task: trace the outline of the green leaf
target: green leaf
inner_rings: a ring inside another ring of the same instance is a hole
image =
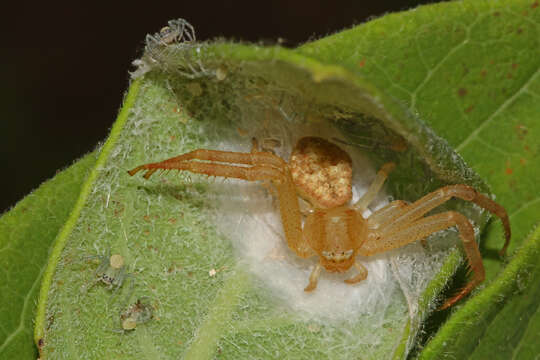
[[[86,156],[42,185],[0,218],[0,357],[6,359],[36,359],[37,352],[32,340],[33,322],[40,281],[48,259],[48,253],[60,228],[66,220],[78,197],[79,191],[88,171],[95,163],[96,153]]]
[[[367,298],[350,296],[355,290],[332,278],[322,281],[315,296],[303,292],[313,261],[301,263],[287,251],[276,256],[270,247],[258,255],[262,266],[242,253],[241,237],[255,243],[261,235],[259,251],[276,231],[270,227],[254,233],[240,226],[252,210],[271,215],[275,213],[268,195],[252,189],[246,204],[239,203],[233,189],[241,184],[223,186],[194,176],[192,180],[168,176],[156,177],[147,182],[139,178],[130,178],[124,171],[145,161],[172,156],[211,142],[249,149],[251,136],[242,136],[242,132],[265,130],[264,120],[270,110],[309,111],[303,119],[274,114],[277,131],[304,131],[309,128],[340,132],[381,135],[380,151],[371,154],[374,162],[393,160],[404,165],[397,167],[393,191],[411,199],[444,183],[447,177],[482,183],[458,160],[452,161],[450,150],[414,118],[361,80],[352,85],[337,68],[325,67],[284,49],[269,49],[231,44],[211,44],[202,46],[191,61],[204,69],[227,66],[226,80],[207,75],[195,80],[156,69],[133,84],[119,118],[82,193],[80,201],[57,243],[51,264],[58,263],[54,277],[51,269],[46,273],[37,320],[36,339],[45,343],[41,357],[69,358],[74,352],[99,359],[111,352],[117,357],[146,356],[208,358],[219,352],[224,357],[237,358],[247,353],[257,356],[335,357],[334,347],[340,347],[344,357],[365,352],[371,357],[402,356],[412,339],[420,321],[416,300],[431,275],[417,269],[440,269],[440,259],[449,249],[446,240],[433,249],[433,254],[401,253],[400,259],[393,259],[392,273],[386,255],[371,261],[374,269],[383,262],[379,279],[374,271],[370,281],[379,291],[370,296],[371,287],[358,288]],[[88,259],[113,253],[122,255],[133,278],[134,294],[128,281],[117,293],[95,283],[96,264]],[[133,334],[120,331],[120,314],[137,299],[148,299],[155,309],[154,319],[137,327]],[[335,285],[345,298],[343,309],[335,306],[337,300],[325,292]],[[388,150],[401,135],[411,137],[409,145],[399,151]],[[324,86],[332,86],[331,96],[342,101],[342,108],[328,104],[324,96]],[[172,54],[180,66],[192,49],[172,48]],[[461,208],[481,223],[484,218],[472,207],[461,203]],[[337,116],[330,125],[310,119]],[[312,77],[331,76],[329,81],[313,82]],[[259,95],[264,91],[261,104],[248,97]],[[399,265],[413,269],[400,275]],[[216,223],[222,232],[231,232],[227,238],[216,231]],[[276,110],[265,105],[281,101]],[[303,90],[303,97],[292,96],[298,90]],[[438,151],[427,151],[428,144]],[[421,186],[409,186],[412,180]],[[351,147],[351,155],[359,152]],[[298,278],[289,283],[287,277]],[[437,165],[431,168],[424,161]],[[266,222],[264,217],[254,222]]]
[[[540,347],[537,340],[539,335],[538,320],[540,305],[540,284],[538,280],[540,275],[540,266],[538,260],[540,256],[540,227],[535,228],[511,262],[500,276],[475,297],[468,302],[461,310],[456,312],[424,350],[419,358],[426,359],[436,359],[460,357],[474,359],[535,359],[540,352]]]
[[[389,181],[388,192],[397,198],[412,200],[446,183],[468,183],[486,192],[487,186],[423,123],[427,123],[459,150],[465,161],[481,174],[511,216],[514,233],[512,253],[538,221],[538,145],[539,68],[538,3],[529,1],[471,1],[423,7],[405,13],[393,14],[293,50],[223,43],[159,45],[151,39],[137,75],[145,74],[132,85],[129,96],[72,215],[60,235],[42,285],[35,337],[44,341],[43,357],[66,358],[74,357],[161,358],[184,356],[190,358],[288,357],[301,358],[403,358],[409,352],[423,319],[436,304],[434,300],[460,262],[455,233],[449,232],[431,237],[425,250],[416,244],[371,260],[368,281],[342,293],[333,286],[342,279],[331,274],[322,278],[315,297],[329,296],[334,308],[329,312],[328,299],[306,298],[300,287],[293,293],[286,287],[308,276],[309,264],[282,252],[248,246],[272,240],[272,220],[259,214],[274,213],[269,194],[245,184],[209,181],[198,176],[155,176],[150,181],[128,177],[124,171],[145,162],[161,160],[199,147],[250,151],[250,137],[278,139],[270,142],[282,156],[289,152],[295,138],[318,131],[341,140],[356,161],[367,156],[356,184],[369,183],[370,172],[388,160],[399,164]],[[482,237],[489,285],[455,313],[420,355],[429,358],[475,354],[481,356],[503,342],[516,353],[533,350],[534,325],[529,329],[518,327],[514,340],[507,341],[496,325],[505,317],[534,313],[537,303],[521,301],[514,289],[535,295],[534,287],[523,290],[519,285],[533,283],[537,253],[526,245],[501,274],[502,262],[492,253],[503,244],[498,223]],[[94,282],[96,266],[92,256],[121,253],[131,275],[115,293]],[[130,332],[120,332],[120,314],[137,299],[147,299],[154,309],[154,318]],[[448,205],[464,213],[481,228],[487,217],[469,204],[456,201]],[[518,270],[522,264],[527,271],[514,282]],[[254,261],[245,248],[258,250]],[[355,298],[362,289],[370,289],[363,298]],[[377,273],[377,264],[386,264],[381,272]],[[353,307],[344,298],[357,300]]]
[[[333,60],[323,56],[339,50],[341,62],[372,81],[396,98],[404,102],[412,112],[416,113],[461,154],[467,163],[485,179],[501,204],[505,205],[511,220],[513,236],[509,254],[519,249],[526,236],[539,221],[540,165],[538,161],[540,146],[540,124],[538,117],[540,106],[540,12],[537,1],[472,1],[422,7],[413,13],[394,14],[365,25],[363,29],[353,29],[305,46],[301,52],[327,62]],[[508,332],[494,329],[500,322],[490,325],[496,316],[508,313],[516,319],[527,318],[530,310],[525,304],[515,305],[515,294],[506,286],[507,290],[480,297],[456,313],[427,348],[421,358],[465,358],[480,344],[480,358],[491,356],[507,358],[508,353],[499,351],[502,345],[519,347],[513,342],[508,342]],[[496,252],[502,244],[500,225],[490,225],[482,244],[488,281],[495,279],[503,264],[498,259]],[[498,278],[493,286],[498,289],[516,274],[508,270]],[[527,266],[522,250],[511,263]],[[518,333],[525,330],[525,325],[516,323],[514,327]]]
[[[485,190],[483,183],[447,146],[406,109],[369,82],[338,64],[327,65],[290,50],[224,43],[202,44],[164,44],[150,42],[140,64],[145,76],[133,83],[121,114],[82,193],[80,201],[58,240],[42,289],[35,339],[45,343],[41,357],[68,358],[75,353],[98,359],[112,353],[119,358],[132,356],[210,358],[219,353],[222,358],[284,356],[300,358],[402,357],[408,352],[423,317],[435,304],[433,299],[460,262],[455,249],[456,233],[448,232],[432,238],[427,252],[418,246],[364,260],[372,274],[365,283],[351,288],[334,275],[324,276],[315,295],[302,292],[315,260],[302,262],[283,249],[279,222],[271,224],[274,210],[267,193],[250,184],[220,184],[195,176],[190,180],[169,175],[147,181],[128,177],[124,171],[142,163],[169,157],[200,147],[215,147],[249,151],[251,139],[279,139],[274,150],[286,157],[297,138],[316,132],[349,144],[347,148],[360,172],[355,182],[368,183],[375,166],[393,160],[398,166],[389,182],[391,193],[397,198],[413,200],[447,183],[468,183]],[[102,256],[106,268],[109,254],[122,254],[134,285],[127,283],[115,292],[96,284],[94,256]],[[138,325],[133,334],[120,331],[120,314],[139,299],[146,299],[155,310],[154,320]],[[485,214],[469,204],[456,202],[453,206],[471,217],[479,227],[487,220]],[[422,295],[433,275],[441,270],[437,278]],[[277,239],[274,250],[266,244]]]
[[[538,25],[540,14],[536,1],[485,1],[473,1],[450,3],[421,7],[412,12],[393,14],[351,30],[308,44],[298,50],[329,64],[338,58],[342,66],[361,75],[376,84],[387,93],[407,105],[410,111],[417,114],[464,157],[466,162],[486,180],[500,203],[504,205],[512,216],[514,240],[509,251],[516,249],[538,219],[540,184],[536,181],[540,174],[540,168],[535,160],[539,150],[538,123],[537,116],[539,104],[540,70],[540,41]],[[489,233],[485,246],[489,250],[500,249],[503,239],[499,231]],[[493,277],[500,268],[501,263],[491,257],[486,260],[488,277]]]

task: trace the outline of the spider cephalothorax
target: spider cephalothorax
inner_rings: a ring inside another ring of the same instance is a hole
[[[472,273],[469,283],[457,294],[445,302],[443,308],[450,306],[466,295],[478,284],[484,280],[485,274],[480,254],[475,240],[473,227],[466,217],[454,210],[424,217],[428,212],[454,197],[474,202],[499,217],[503,222],[506,240],[501,254],[505,252],[510,240],[510,227],[508,217],[503,207],[469,186],[461,184],[446,186],[426,195],[413,203],[394,201],[365,218],[361,214],[373,200],[395,165],[391,162],[384,165],[367,191],[355,204],[349,204],[352,196],[352,162],[350,156],[338,146],[318,137],[304,137],[299,140],[292,153],[288,163],[273,153],[259,150],[255,140],[252,152],[244,153],[200,149],[163,161],[139,166],[128,172],[133,175],[142,170],[146,179],[159,169],[165,170],[174,169],[210,175],[254,181],[261,180],[271,181],[276,189],[284,232],[289,248],[303,259],[316,255],[320,258],[311,275],[305,291],[315,290],[322,267],[330,272],[345,272],[354,266],[358,274],[344,281],[352,285],[367,278],[367,269],[356,260],[356,255],[369,256],[394,249],[425,238],[431,234],[453,226],[457,227]],[[307,201],[313,209],[305,215],[303,228],[298,196]]]

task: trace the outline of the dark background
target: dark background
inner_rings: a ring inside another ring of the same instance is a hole
[[[95,147],[98,142],[105,140],[116,116],[129,80],[128,71],[132,70],[131,61],[141,55],[145,34],[158,32],[170,19],[184,18],[195,27],[198,41],[218,37],[255,42],[259,41],[272,42],[279,38],[285,39],[284,46],[292,47],[305,42],[316,39],[389,12],[405,10],[434,0],[343,1],[301,0],[290,1],[279,0],[275,1],[176,1],[171,4],[160,1],[123,4],[112,1],[105,7],[92,2],[61,1],[55,2],[46,1],[37,6],[21,1],[19,7],[4,12],[0,24],[2,37],[0,49],[0,158],[1,172],[0,215],[44,181]]]

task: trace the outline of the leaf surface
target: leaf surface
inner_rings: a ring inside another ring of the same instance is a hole
[[[224,358],[279,356],[336,358],[335,347],[344,358],[365,353],[368,357],[403,356],[409,349],[420,322],[440,288],[458,264],[455,251],[420,306],[419,297],[452,248],[456,233],[445,233],[425,251],[417,246],[406,251],[364,260],[372,274],[368,283],[353,288],[325,274],[315,295],[303,291],[315,259],[303,262],[279,247],[283,245],[279,219],[267,193],[258,185],[231,183],[220,184],[197,176],[155,176],[147,182],[138,177],[130,178],[125,171],[151,159],[167,158],[199,147],[213,147],[249,151],[252,136],[263,141],[281,135],[277,150],[285,159],[297,137],[329,131],[344,143],[356,134],[380,139],[377,151],[368,154],[373,164],[394,161],[399,164],[389,185],[396,197],[414,199],[450,181],[469,182],[482,189],[482,182],[450,150],[446,144],[400,106],[361,78],[353,79],[339,67],[327,66],[284,49],[217,43],[186,47],[168,47],[150,55],[159,66],[133,83],[121,113],[76,206],[55,247],[51,264],[58,263],[55,271],[48,269],[42,289],[36,338],[45,344],[41,357],[69,358],[74,351],[98,359],[112,351],[118,358],[144,356],[211,358],[218,352]],[[152,320],[129,332],[121,331],[120,315],[136,301],[148,301],[155,312]],[[109,289],[100,281],[98,266],[107,266],[111,253],[123,256],[129,276],[119,278],[119,289]],[[486,216],[468,204],[454,204],[482,225]],[[349,148],[356,161],[361,161],[357,143]],[[214,74],[225,67],[226,80]],[[369,174],[369,167],[363,167],[361,174]],[[266,243],[277,239],[274,249]],[[246,253],[245,246],[257,245]]]
[[[49,251],[59,230],[66,220],[77,199],[82,184],[89,170],[95,164],[96,154],[89,154],[67,169],[60,172],[52,179],[46,182],[0,218],[0,358],[35,359],[37,352],[32,340],[33,326],[37,296],[42,275],[47,263]]]
[[[508,254],[515,252],[539,220],[540,166],[538,159],[540,147],[540,123],[537,118],[540,108],[540,12],[537,1],[518,1],[496,2],[471,1],[419,8],[414,14],[395,14],[364,25],[363,29],[354,29],[305,46],[302,52],[321,59],[332,51],[341,51],[341,58],[348,67],[376,83],[405,104],[457,150],[467,163],[485,179],[499,202],[505,206],[511,219],[513,238]],[[515,288],[522,280],[509,269],[493,285],[501,293],[489,292],[490,296],[480,296],[455,314],[425,352],[421,358],[453,358],[466,357],[473,353],[472,358],[510,358],[536,345],[531,341],[535,322],[531,320],[519,321],[534,316],[538,303],[527,301],[528,296]],[[499,224],[491,224],[481,241],[488,281],[494,280],[504,264],[495,253],[503,243]],[[538,252],[526,246],[511,262],[528,270],[539,258],[531,258],[527,251]],[[537,291],[534,282],[529,282],[527,293]],[[515,329],[515,334],[509,336],[507,328]]]
[[[268,202],[268,194],[236,193],[237,183],[220,185],[197,176],[155,176],[149,181],[128,177],[124,171],[145,162],[156,161],[200,147],[250,151],[250,137],[278,139],[276,152],[289,153],[295,137],[324,132],[346,143],[351,152],[363,151],[375,168],[390,160],[399,164],[387,187],[393,197],[412,200],[446,183],[469,183],[485,192],[488,188],[443,141],[423,125],[427,123],[459,150],[466,161],[485,178],[500,203],[510,211],[514,232],[513,253],[537,221],[538,164],[533,161],[538,154],[538,64],[537,3],[523,1],[493,2],[477,1],[420,7],[414,11],[390,15],[293,50],[223,43],[149,47],[143,61],[150,71],[133,84],[123,110],[87,184],[77,212],[73,213],[53,254],[53,266],[48,271],[42,293],[35,336],[45,341],[44,357],[68,358],[75,353],[98,359],[111,353],[118,358],[142,357],[235,358],[243,357],[350,358],[404,358],[410,349],[422,320],[435,305],[434,299],[460,262],[459,251],[448,251],[457,240],[451,231],[430,238],[428,249],[409,247],[375,260],[384,263],[390,279],[378,283],[370,266],[370,287],[382,292],[379,311],[363,313],[373,303],[359,301],[344,321],[320,307],[316,316],[306,310],[301,286],[295,296],[286,293],[284,277],[294,278],[300,268],[306,280],[310,266],[267,248],[268,256],[255,261],[244,256],[243,245],[234,239],[260,233],[241,227],[254,218],[265,225],[270,219],[254,217]],[[535,303],[521,302],[510,296],[515,286],[510,266],[500,276],[501,260],[491,254],[503,244],[498,225],[491,225],[483,245],[490,285],[473,301],[459,309],[421,355],[429,359],[484,351],[502,340],[487,328],[504,303],[525,314],[535,314]],[[95,283],[97,263],[88,259],[113,253],[123,254],[130,275],[117,292]],[[154,312],[153,319],[130,332],[119,331],[121,312],[137,299],[149,299]],[[527,341],[536,334],[533,325],[510,342],[516,352],[535,351]],[[482,226],[486,218],[474,207],[458,202],[449,204]],[[270,267],[258,271],[274,274],[268,278],[257,273],[257,265],[273,262],[292,267],[287,276]],[[497,297],[487,296],[489,288],[510,284]],[[516,255],[511,264],[532,264],[529,256]],[[322,278],[319,293],[334,281],[330,275]],[[471,327],[457,327],[465,317]],[[487,321],[473,322],[480,312]],[[236,201],[242,197],[263,202]],[[336,294],[326,290],[335,302]]]

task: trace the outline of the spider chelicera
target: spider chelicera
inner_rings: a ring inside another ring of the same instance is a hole
[[[432,192],[412,203],[400,200],[394,201],[364,218],[361,214],[374,199],[395,165],[391,163],[384,164],[365,194],[355,204],[349,204],[352,198],[352,161],[349,155],[337,145],[318,137],[304,137],[299,140],[292,152],[288,162],[269,151],[260,151],[255,140],[252,151],[247,153],[200,149],[159,162],[141,165],[129,171],[130,176],[145,170],[144,178],[148,178],[158,170],[181,170],[195,173],[254,181],[269,181],[275,186],[286,240],[290,249],[303,259],[317,255],[319,259],[309,278],[305,291],[313,291],[316,287],[322,268],[330,272],[344,272],[353,267],[359,272],[344,282],[354,284],[366,279],[368,270],[356,260],[357,255],[369,256],[395,249],[425,238],[434,233],[454,226],[458,229],[472,274],[469,283],[454,296],[446,301],[441,308],[447,308],[464,297],[486,277],[472,224],[465,216],[455,211],[448,211],[424,217],[428,212],[454,197],[473,202],[499,217],[503,223],[505,234],[505,243],[500,253],[504,254],[509,244],[511,234],[508,216],[503,207],[471,187],[463,184],[449,185]],[[299,203],[298,195],[313,207],[304,219]]]

